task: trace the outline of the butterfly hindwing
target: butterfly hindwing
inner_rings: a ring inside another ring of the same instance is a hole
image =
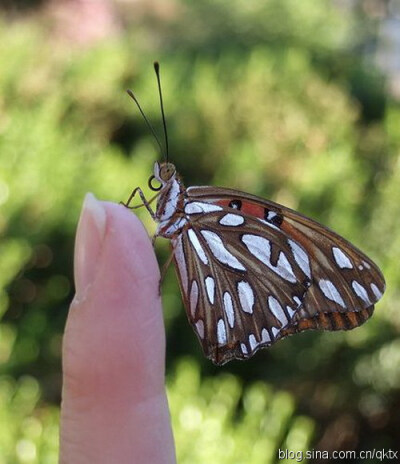
[[[280,330],[288,326],[300,306],[300,302],[309,286],[307,273],[295,263],[290,264],[287,257],[292,251],[282,231],[274,230],[269,233],[269,229],[255,218],[247,217],[242,225],[233,227],[225,226],[224,221],[235,215],[221,211],[215,211],[193,217],[188,226],[173,243],[181,287],[189,319],[198,334],[206,355],[218,363],[223,363],[234,357],[244,359],[252,355],[261,346],[269,345],[277,339]],[[264,229],[264,240],[273,240],[276,234],[281,238],[271,247],[268,266],[255,260],[248,249],[246,243],[251,244],[254,238],[260,238]]]

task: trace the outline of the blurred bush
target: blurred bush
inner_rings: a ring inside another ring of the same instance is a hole
[[[266,464],[275,462],[279,446],[304,451],[310,446],[314,425],[309,418],[296,415],[293,398],[287,392],[277,392],[263,382],[253,383],[244,388],[241,383],[234,375],[222,374],[209,378],[202,379],[196,362],[190,359],[186,359],[179,362],[175,372],[170,377],[168,395],[174,432],[177,445],[177,459],[179,463],[194,463],[215,462],[222,463],[242,462]]]
[[[11,378],[3,376],[0,380],[0,401],[2,406],[0,410],[0,464],[10,463],[49,464],[57,461],[58,453],[58,422],[59,416],[58,407],[40,404],[40,387],[38,382],[35,378],[26,376],[20,377],[17,381]]]
[[[201,380],[199,367],[194,360],[187,359],[179,362],[177,367],[171,374],[168,386],[168,395],[175,437],[177,444],[177,458],[179,463],[193,464],[214,461],[221,463],[242,462],[266,464],[276,462],[276,457],[280,444],[286,448],[304,451],[309,448],[314,426],[311,419],[295,415],[295,405],[290,394],[283,392],[274,392],[272,388],[264,383],[255,383],[244,388],[235,376],[224,374]],[[0,464],[11,462],[15,463],[44,464],[56,462],[58,449],[58,409],[53,406],[44,406],[40,404],[40,387],[35,378],[22,376],[17,382],[10,378],[3,377],[0,381],[0,399],[5,406],[0,411]]]
[[[160,59],[172,156],[187,185],[210,184],[233,187],[267,197],[310,215],[338,231],[368,252],[382,267],[388,283],[387,295],[369,323],[353,332],[329,334],[307,333],[285,340],[246,363],[232,363],[222,369],[226,377],[203,381],[201,377],[222,372],[203,359],[197,341],[189,329],[173,271],[168,275],[163,290],[168,342],[168,375],[178,453],[184,462],[206,460],[212,451],[219,453],[207,429],[218,430],[228,450],[248,450],[252,437],[259,436],[253,462],[268,462],[277,446],[293,439],[301,447],[328,449],[365,449],[394,446],[400,440],[398,419],[400,410],[399,275],[396,256],[400,256],[399,185],[400,109],[383,93],[382,78],[354,52],[365,37],[359,30],[360,18],[342,13],[328,2],[282,0],[217,2],[184,0],[174,3],[173,13],[166,19],[149,10],[137,20],[125,4],[124,18],[131,27],[91,47],[75,48],[61,41],[47,40],[46,22],[42,19],[0,22],[0,69],[0,318],[0,377],[11,412],[26,379],[37,390],[27,411],[20,415],[4,410],[11,425],[6,437],[9,453],[16,453],[16,442],[29,454],[29,440],[20,427],[31,415],[44,418],[41,428],[54,430],[55,414],[49,403],[60,401],[60,344],[68,306],[73,294],[72,265],[74,233],[84,192],[93,191],[99,198],[115,201],[125,199],[136,185],[145,186],[154,160],[159,158],[156,147],[135,107],[123,91],[132,86],[156,128],[161,128],[156,87],[151,65],[154,58]],[[35,444],[41,462],[55,450],[36,439]],[[188,392],[179,376],[196,376],[197,387]],[[189,353],[197,360],[180,363],[174,375],[176,363]],[[164,261],[169,247],[163,242],[158,251]],[[141,215],[150,232],[155,229],[147,214]],[[242,385],[250,380],[259,382],[246,389],[241,400]],[[205,446],[191,447],[189,437],[196,437]],[[11,454],[0,455],[0,462],[14,462]],[[220,462],[234,462],[232,455],[225,453]],[[268,426],[266,413],[277,427]]]

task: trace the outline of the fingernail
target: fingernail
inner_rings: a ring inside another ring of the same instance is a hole
[[[75,244],[74,271],[76,294],[75,298],[79,299],[83,298],[88,288],[94,279],[97,267],[97,262],[100,255],[103,239],[105,234],[106,218],[106,213],[101,202],[97,200],[92,193],[88,193],[85,198],[82,209],[78,225]]]

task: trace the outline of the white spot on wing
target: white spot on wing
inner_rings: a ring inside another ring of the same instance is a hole
[[[202,340],[204,337],[204,324],[202,320],[200,318],[195,324],[197,332]]]
[[[243,224],[244,220],[243,216],[242,216],[235,214],[228,213],[219,220],[219,224],[221,225],[228,226],[239,226]]]
[[[241,306],[242,310],[245,312],[252,314],[253,312],[254,300],[255,300],[253,291],[249,283],[244,281],[240,281],[238,284],[238,293]]]
[[[294,241],[289,239],[288,242],[290,246],[295,260],[298,265],[304,273],[308,278],[311,278],[311,274],[309,257],[308,256],[306,252],[299,244]]]
[[[241,349],[243,354],[246,355],[248,354],[248,351],[246,345],[243,343],[241,343]]]
[[[199,293],[198,290],[198,286],[196,280],[193,280],[190,293],[190,307],[192,316],[194,317],[195,315],[198,302]]]
[[[266,328],[263,328],[261,332],[261,343],[267,343],[271,341],[271,339],[269,333]]]
[[[293,272],[293,270],[286,256],[283,252],[280,252],[277,263],[275,272],[279,273],[283,278],[292,282],[296,282],[296,278]]]
[[[182,241],[182,237],[180,235],[177,240],[173,242],[174,248],[174,257],[177,264],[180,278],[184,292],[187,294],[188,290],[188,277],[186,264]]]
[[[215,283],[214,279],[210,276],[208,276],[207,278],[206,276],[205,282],[206,290],[207,294],[210,304],[214,305],[215,291]]]
[[[367,304],[371,304],[371,303],[366,290],[360,283],[354,280],[352,282],[352,287],[357,296],[367,303]]]
[[[223,296],[224,311],[225,311],[228,321],[230,327],[233,328],[235,320],[232,297],[231,296],[229,292],[225,292]]]
[[[268,297],[268,304],[271,311],[275,317],[279,320],[282,325],[282,327],[286,325],[288,322],[287,318],[282,307],[277,299],[271,295],[271,296]]]
[[[222,211],[222,207],[210,203],[202,202],[196,202],[191,201],[187,202],[184,209],[185,213],[189,215],[194,214],[209,213],[218,211]]]
[[[325,297],[334,302],[335,302],[344,308],[346,308],[346,306],[338,290],[334,284],[331,281],[322,279],[319,282],[319,286]]]
[[[377,299],[378,300],[382,297],[382,293],[377,286],[373,283],[370,284],[372,291]]]
[[[332,247],[332,249],[333,255],[337,265],[342,269],[347,268],[351,269],[353,266],[350,260],[346,254],[340,249],[336,247]]]
[[[202,245],[201,245],[197,236],[193,229],[189,229],[188,232],[189,239],[196,252],[196,253],[202,262],[207,265],[208,264],[208,260]]]
[[[218,261],[229,266],[234,269],[238,270],[245,271],[244,267],[233,254],[228,251],[223,243],[221,238],[214,232],[206,230],[202,230],[201,233],[209,246],[212,253]]]
[[[272,327],[272,331],[273,337],[277,337],[275,336],[279,333],[280,329],[275,328],[277,327]]]
[[[217,325],[217,339],[219,344],[222,345],[226,344],[227,341],[225,324],[223,320],[224,319],[219,319]]]
[[[291,307],[287,305],[286,308],[286,309],[288,313],[290,318],[292,318],[295,313],[295,312]]]
[[[249,234],[245,234],[242,238],[243,243],[246,245],[251,254],[262,262],[277,274],[286,280],[293,283],[297,282],[297,279],[288,260],[283,252],[280,252],[277,264],[275,267],[271,262],[271,245],[270,241],[260,236]]]
[[[249,342],[250,348],[253,352],[255,348],[256,348],[258,344],[256,339],[254,335],[255,334],[250,334],[249,337]]]

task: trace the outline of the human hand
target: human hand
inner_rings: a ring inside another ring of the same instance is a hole
[[[128,464],[175,463],[175,453],[164,381],[165,367],[165,335],[159,291],[159,272],[157,262],[148,235],[137,217],[122,206],[98,201],[89,193],[85,200],[77,231],[74,263],[76,294],[69,311],[63,343],[63,387],[61,413],[60,464]]]

